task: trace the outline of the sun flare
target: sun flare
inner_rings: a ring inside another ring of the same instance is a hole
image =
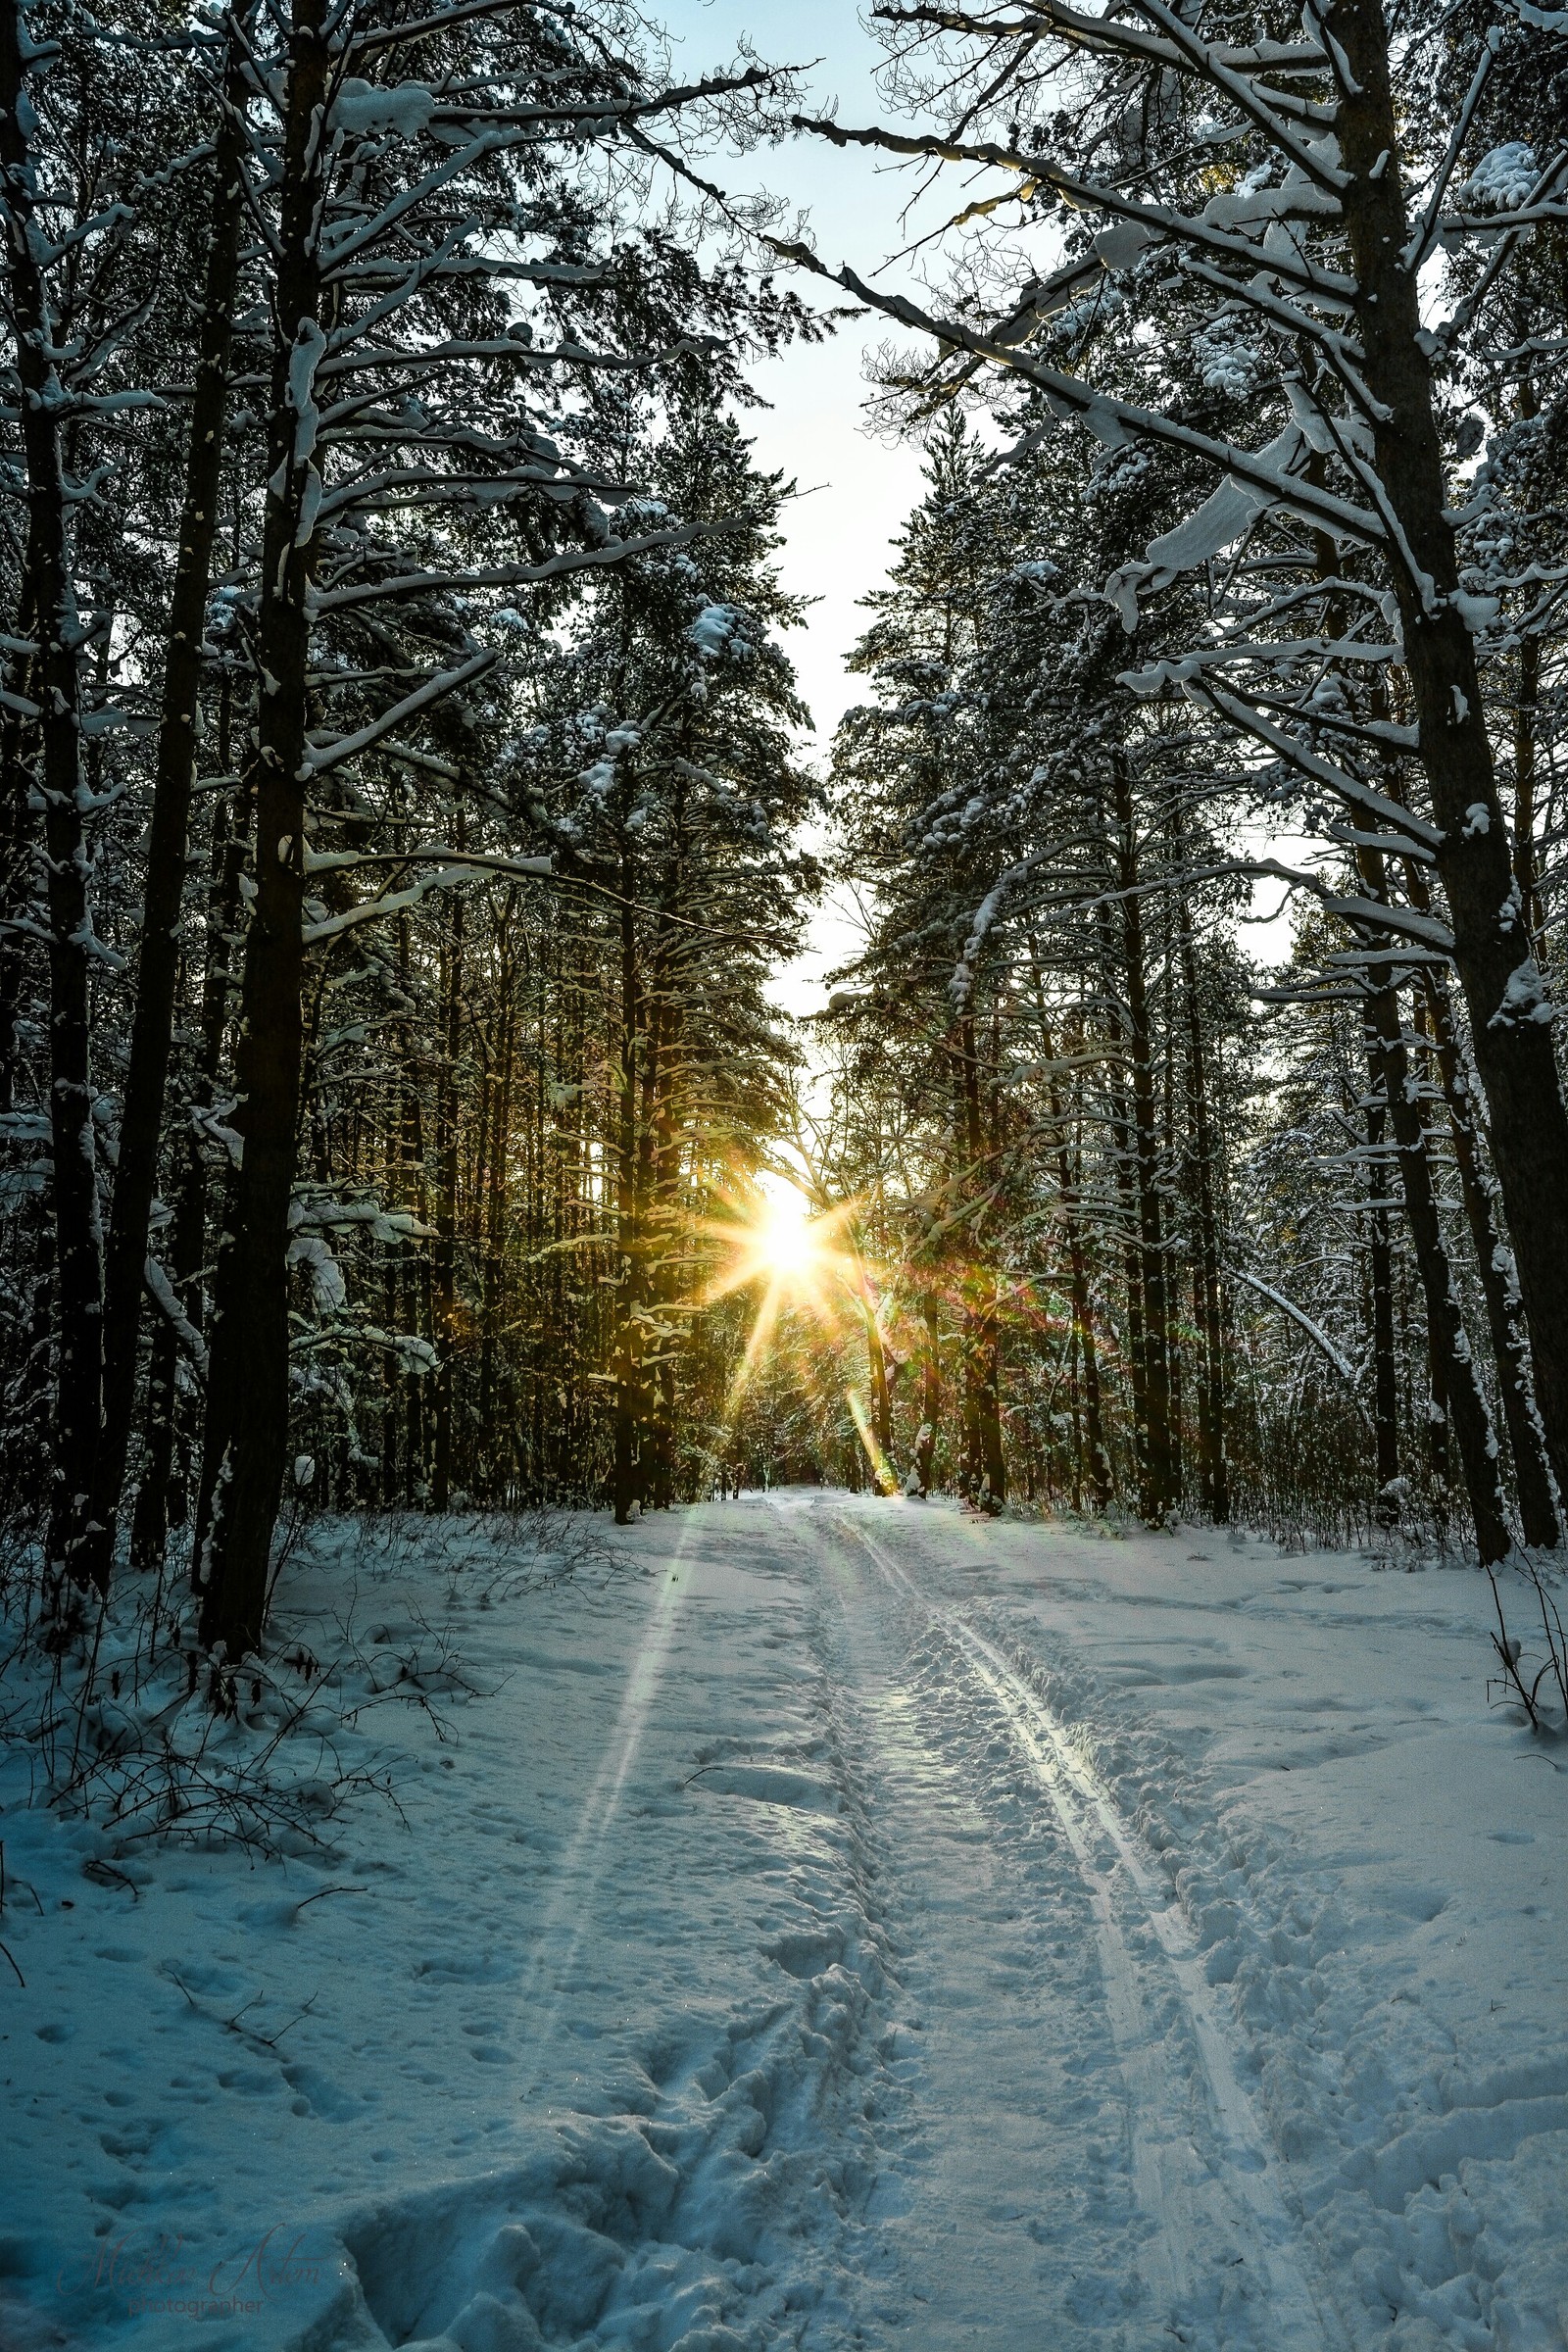
[[[786,1284],[800,1281],[819,1267],[825,1250],[822,1237],[816,1232],[806,1201],[796,1193],[770,1200],[757,1226],[752,1250],[757,1272]]]
[[[844,1210],[819,1211],[803,1192],[781,1180],[770,1181],[710,1229],[714,1238],[727,1243],[729,1254],[713,1280],[710,1298],[754,1286],[760,1294],[751,1354],[770,1336],[778,1314],[785,1306],[808,1307],[817,1318],[831,1323],[836,1317],[845,1269],[841,1228]]]

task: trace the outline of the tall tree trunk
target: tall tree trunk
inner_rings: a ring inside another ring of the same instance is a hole
[[[242,792],[223,801],[212,837],[212,876],[207,894],[207,945],[195,1070],[190,1073],[190,1104],[207,1111],[216,1099],[233,985],[232,960],[240,916],[240,887],[250,840]],[[187,1459],[176,1471],[176,1446],[181,1440],[181,1395],[178,1391],[178,1345],[170,1316],[157,1315],[143,1424],[143,1460],[131,1524],[131,1567],[151,1570],[163,1565],[172,1519],[182,1519],[191,1508]],[[178,1142],[178,1176],[169,1264],[178,1304],[193,1332],[205,1329],[207,1301],[202,1294],[202,1267],[207,1257],[207,1147],[189,1123]],[[226,683],[219,707],[219,765],[227,772],[232,733],[232,695]]]
[[[1443,1236],[1418,1082],[1409,1062],[1393,977],[1388,965],[1374,965],[1368,973],[1368,1020],[1378,1043],[1380,1072],[1426,1311],[1434,1379],[1434,1403],[1444,1411],[1454,1437],[1483,1564],[1504,1558],[1512,1545],[1503,1505],[1497,1446],[1476,1370]],[[1386,895],[1381,854],[1360,848],[1356,860],[1363,884],[1377,898]]]
[[[1200,1490],[1203,1507],[1217,1525],[1229,1521],[1229,1497],[1225,1444],[1223,1321],[1220,1283],[1220,1254],[1214,1182],[1216,1152],[1210,1112],[1207,1064],[1192,928],[1184,919],[1181,931],[1182,977],[1187,1016],[1189,1116],[1192,1134],[1194,1195],[1199,1240],[1198,1262],[1194,1269],[1195,1322],[1201,1349],[1199,1389]]]
[[[1530,1352],[1512,1256],[1501,1234],[1494,1187],[1483,1159],[1473,1089],[1457,1034],[1446,979],[1440,968],[1424,964],[1419,968],[1430,1039],[1450,1125],[1465,1212],[1475,1250],[1506,1428],[1513,1458],[1522,1528],[1527,1544],[1550,1549],[1560,1540],[1560,1526],[1543,1430],[1531,1378]],[[1432,913],[1432,897],[1426,868],[1418,859],[1403,860],[1405,890],[1413,906],[1424,915]],[[1381,864],[1370,858],[1360,868],[1374,889],[1381,889]],[[1392,798],[1403,798],[1396,778],[1386,779]],[[1529,827],[1523,837],[1526,874],[1530,871]],[[1520,906],[1528,906],[1529,891],[1521,891]]]
[[[141,1468],[131,1519],[130,1563],[133,1570],[156,1570],[165,1558],[171,1521],[176,1422],[178,1407],[178,1351],[174,1331],[167,1316],[160,1316],[154,1328],[148,1370]]]
[[[399,1193],[423,1227],[426,1223],[427,1194],[419,1070],[415,1053],[413,1023],[400,1016],[397,1033],[399,1042]],[[423,1503],[428,1495],[425,1396],[428,1374],[410,1366],[402,1381],[404,1467],[401,1494],[406,1504]],[[429,1258],[422,1248],[404,1253],[400,1298],[402,1326],[410,1337],[427,1341],[431,1334]],[[402,1007],[412,1012],[414,1001],[408,916],[401,913],[398,919],[398,985]]]
[[[1175,1000],[1177,961],[1174,943],[1167,925],[1163,956],[1155,959],[1163,965],[1159,1028],[1162,1039],[1162,1066],[1156,1132],[1156,1171],[1168,1169],[1168,1194],[1162,1201],[1162,1237],[1165,1247],[1164,1279],[1167,1336],[1171,1500],[1178,1507],[1186,1500],[1185,1379],[1187,1335],[1182,1321],[1182,1287],[1176,1273],[1177,1245],[1174,1194],[1179,1162],[1176,1065],[1178,1020]]]
[[[502,1011],[500,1065],[485,1192],[480,1360],[477,1408],[477,1441],[489,1499],[498,1502],[501,1451],[496,1422],[496,1359],[501,1317],[515,1044],[515,1006],[511,985],[511,956],[503,957],[501,978]]]
[[[914,1464],[919,1494],[928,1496],[933,1482],[936,1436],[941,1417],[942,1390],[938,1306],[935,1292],[928,1285],[921,1299],[921,1421],[916,1441]]]
[[[1537,735],[1541,667],[1541,641],[1532,635],[1520,645],[1513,715],[1515,799],[1513,852],[1513,871],[1528,936],[1539,952],[1544,930],[1537,858]]]
[[[681,1138],[676,1105],[674,1055],[682,1029],[673,1004],[666,1009],[658,1092],[654,1112],[653,1207],[661,1244],[655,1267],[655,1302],[663,1330],[651,1407],[652,1499],[656,1507],[668,1508],[677,1495],[676,1422],[678,1399],[677,1358],[683,1345],[684,1320],[670,1270],[679,1253],[675,1248],[681,1169]]]
[[[1465,1214],[1474,1247],[1503,1415],[1512,1454],[1521,1527],[1527,1544],[1551,1549],[1560,1540],[1561,1530],[1530,1378],[1529,1355],[1510,1255],[1500,1234],[1476,1130],[1470,1084],[1464,1068],[1442,972],[1428,966],[1421,969],[1429,1037],[1449,1120]]]
[[[1394,1258],[1390,1218],[1393,1161],[1387,1141],[1388,1118],[1382,1046],[1374,1016],[1371,991],[1362,997],[1360,1028],[1367,1082],[1363,1102],[1370,1197],[1367,1206],[1376,1493],[1373,1501],[1374,1523],[1389,1530],[1399,1520],[1398,1391],[1394,1307]],[[1331,535],[1313,532],[1319,582],[1334,582],[1339,572],[1339,550]],[[1346,632],[1345,597],[1337,590],[1326,599],[1326,629],[1336,639]],[[1372,710],[1381,722],[1392,717],[1392,704],[1382,679],[1376,680],[1371,693]],[[1375,897],[1381,895],[1383,867],[1376,858],[1356,869]],[[1385,788],[1396,800],[1402,796],[1397,761],[1386,757],[1382,762]],[[1322,487],[1328,474],[1324,456],[1314,451],[1306,465],[1307,477]],[[1437,1427],[1439,1374],[1435,1373],[1428,1435]],[[1311,354],[1301,353],[1304,367],[1312,367]]]
[[[1135,818],[1130,773],[1124,753],[1112,753],[1114,806],[1117,824],[1127,1047],[1132,1067],[1133,1161],[1137,1202],[1139,1278],[1142,1307],[1145,1410],[1147,1415],[1140,1515],[1156,1527],[1167,1522],[1176,1501],[1176,1462],[1171,1431],[1169,1323],[1154,1075],[1147,987],[1147,968]]]
[[[217,525],[237,276],[246,85],[246,43],[231,24],[221,116],[214,155],[214,184],[177,557],[170,612],[131,1040],[105,1267],[103,1429],[98,1451],[88,1558],[95,1581],[107,1584],[130,1435],[140,1306],[172,1044],[201,687],[203,630]]]
[[[191,1104],[197,1111],[210,1109],[216,1099],[235,976],[233,967],[250,833],[245,795],[237,790],[227,798],[214,823],[198,1047],[191,1082]],[[131,1563],[140,1569],[162,1564],[171,1519],[185,1517],[189,1508],[189,1462],[175,1471],[176,1445],[182,1438],[175,1336],[167,1316],[158,1316],[145,1420],[145,1456],[132,1519]],[[208,1147],[188,1124],[178,1144],[178,1176],[172,1240],[172,1269],[176,1297],[191,1328],[200,1334],[208,1321],[201,1270],[205,1262],[209,1183]],[[221,771],[228,772],[232,744],[232,688],[226,678],[220,700],[218,758]]]
[[[39,644],[30,671],[41,755],[32,780],[43,802],[48,911],[50,1108],[56,1268],[56,1361],[47,1553],[51,1574],[88,1585],[95,1572],[87,1551],[102,1398],[102,1258],[91,1068],[89,853],[85,830],[80,696],[80,633],[71,564],[71,506],[65,476],[51,310],[39,259],[47,234],[36,216],[36,163],[28,143],[25,81],[33,57],[24,55],[24,19],[19,5],[0,10],[0,175],[4,191],[5,259],[22,399],[21,435],[27,512],[23,604]]]
[[[674,1229],[668,1153],[673,1141],[671,1091],[679,1022],[673,982],[674,931],[665,910],[681,889],[681,861],[678,851],[663,875],[643,1002],[644,1041],[638,1091],[634,1187],[643,1248],[641,1290],[645,1331],[640,1349],[639,1493],[644,1507],[667,1508],[673,1498],[674,1325],[669,1310],[674,1302],[669,1281]],[[681,800],[677,794],[674,815],[675,830],[680,831]]]
[[[680,1054],[687,1029],[681,991],[683,956],[675,929],[662,912],[655,959],[655,1085],[645,1096],[649,1131],[648,1179],[654,1249],[650,1263],[649,1296],[662,1329],[658,1361],[649,1396],[649,1496],[655,1507],[669,1508],[677,1494],[676,1423],[679,1392],[678,1362],[685,1346],[689,1308],[681,1297],[680,1204],[684,1145],[680,1112]],[[685,867],[683,792],[676,797],[676,823],[683,845],[666,875],[662,896],[665,907],[680,895]]]
[[[614,1384],[612,1499],[616,1524],[624,1525],[641,1502],[640,1440],[645,1413],[642,1314],[645,1249],[640,1212],[639,1062],[647,1047],[642,1037],[642,1001],[633,907],[633,881],[629,857],[622,861],[620,931],[620,1053],[616,1196],[620,1281],[612,1369]]]
[[[1090,1485],[1096,1509],[1103,1513],[1113,1499],[1114,1482],[1104,1436],[1102,1395],[1086,1261],[1077,1221],[1072,1220],[1067,1231],[1074,1337],[1082,1364],[1084,1440]]]
[[[1084,1488],[1084,1434],[1081,1404],[1079,1364],[1080,1352],[1078,1324],[1074,1316],[1069,1322],[1066,1350],[1067,1383],[1071,1437],[1067,1485],[1071,1509],[1076,1514],[1082,1514]],[[1048,1441],[1048,1490],[1050,1453]]]
[[[325,344],[318,319],[321,296],[318,236],[323,146],[318,134],[329,73],[323,0],[294,0],[282,161],[277,323],[257,649],[262,687],[249,775],[256,802],[255,898],[247,939],[236,1071],[242,1152],[217,1269],[208,1399],[193,1572],[202,1593],[201,1640],[235,1658],[260,1644],[269,1587],[270,1548],[286,1462],[289,1405],[287,1214],[295,1171],[303,1041],[306,726],[310,628],[307,596],[316,540],[307,494],[313,479],[314,366]]]
[[[442,972],[443,1058],[437,1093],[435,1240],[431,1256],[433,1320],[438,1360],[433,1382],[431,1505],[438,1514],[447,1511],[451,1501],[453,1463],[455,1358],[458,1335],[457,1261],[457,1220],[460,1166],[460,1107],[458,1078],[465,973],[465,912],[461,895],[453,900]]]
[[[966,1251],[960,1285],[962,1303],[960,1347],[963,1373],[964,1489],[966,1498],[985,1510],[999,1510],[1005,1499],[1006,1485],[1001,1422],[1000,1345],[996,1272],[985,1262],[980,1244],[980,1216],[965,1220]],[[985,1136],[981,1105],[977,1035],[972,1014],[966,1011],[958,1022],[957,1053],[962,1147],[965,1162],[964,1188],[971,1193],[981,1179],[985,1156]]]
[[[871,1429],[880,1458],[872,1467],[879,1488],[893,1479],[893,1423],[891,1389],[877,1298],[858,1234],[846,1236],[852,1267],[851,1277],[865,1336]]]
[[[1527,635],[1519,646],[1512,716],[1514,782],[1513,869],[1527,933],[1538,955],[1543,952],[1544,927],[1537,857],[1538,738],[1542,649],[1540,636]],[[1540,415],[1539,390],[1533,375],[1527,373],[1518,387],[1518,415],[1523,420]],[[1528,341],[1529,327],[1522,318],[1517,340]]]
[[[1381,1068],[1404,1200],[1425,1305],[1434,1374],[1434,1402],[1452,1430],[1483,1562],[1496,1562],[1507,1555],[1511,1541],[1504,1514],[1496,1443],[1477,1377],[1441,1227],[1426,1132],[1419,1108],[1419,1091],[1404,1045],[1396,994],[1391,986],[1372,988],[1371,1015],[1381,1049]]]
[[[0,708],[0,1116],[9,1115],[16,1106],[18,1022],[28,954],[27,936],[20,925],[32,898],[32,829],[28,806],[31,777],[24,743],[25,721],[19,704],[26,704],[30,658],[8,653],[3,665],[8,698]],[[23,601],[15,614],[16,633],[20,643],[29,642],[37,621],[31,607],[31,582],[22,581]]]
[[[1322,23],[1346,63],[1335,125],[1348,180],[1341,197],[1358,288],[1353,307],[1365,380],[1380,409],[1372,425],[1378,470],[1410,562],[1391,548],[1390,562],[1423,760],[1441,837],[1436,858],[1452,919],[1454,964],[1464,994],[1535,1364],[1537,1396],[1559,1490],[1568,1493],[1568,1118],[1556,1065],[1548,1004],[1519,905],[1472,637],[1458,601],[1459,578],[1416,273],[1404,258],[1412,233],[1399,164],[1403,141],[1392,95],[1388,22],[1381,0],[1333,0]]]
[[[153,1570],[163,1565],[171,1520],[184,1517],[189,1501],[188,1461],[176,1457],[182,1419],[179,1381],[179,1340],[167,1313],[159,1309],[150,1370],[146,1417],[145,1457],[132,1515],[130,1553],[132,1567]],[[199,1335],[204,1320],[200,1279],[206,1233],[207,1174],[201,1147],[193,1135],[182,1140],[183,1164],[172,1230],[169,1270],[174,1298],[191,1331]]]
[[[1072,1403],[1074,1426],[1074,1509],[1081,1508],[1083,1450],[1087,1450],[1089,1479],[1098,1512],[1106,1510],[1115,1488],[1104,1433],[1102,1397],[1081,1212],[1081,1149],[1070,1137],[1060,1088],[1054,1076],[1048,1081],[1047,1097],[1054,1141],[1053,1149],[1057,1185],[1058,1213],[1068,1253],[1072,1319]],[[1028,932],[1031,970],[1043,1059],[1049,1064],[1056,1058],[1037,934],[1032,923]],[[1081,1448],[1077,1367],[1081,1358],[1083,1396]]]
[[[1098,1512],[1108,1508],[1115,1488],[1104,1433],[1102,1397],[1081,1212],[1081,1188],[1076,1147],[1070,1143],[1061,1093],[1054,1078],[1048,1086],[1048,1102],[1055,1138],[1054,1154],[1059,1217],[1067,1249],[1075,1359],[1082,1358],[1083,1428],[1090,1485]],[[1048,1061],[1054,1057],[1051,1030],[1044,1017],[1044,1002],[1037,959],[1035,968],[1037,1001],[1041,1007],[1042,1053]],[[1075,1492],[1074,1508],[1081,1507]],[[1075,1467],[1075,1483],[1082,1477]]]
[[[1118,1085],[1110,1084],[1107,1128],[1115,1174],[1127,1331],[1127,1385],[1130,1398],[1133,1468],[1141,1501],[1149,1493],[1149,1411],[1137,1188],[1134,1166],[1133,1127],[1126,1095]]]
[[[1365,1109],[1369,1185],[1369,1261],[1374,1407],[1373,1412],[1377,1488],[1373,1513],[1379,1525],[1392,1528],[1398,1520],[1398,1421],[1392,1238],[1387,1201],[1393,1166],[1387,1149],[1387,1112],[1380,1042],[1369,997],[1363,1000],[1363,1030],[1368,1079]]]

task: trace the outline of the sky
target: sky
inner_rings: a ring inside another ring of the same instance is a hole
[[[814,600],[808,626],[785,640],[816,725],[810,756],[823,767],[840,715],[859,693],[844,662],[868,620],[860,602],[887,575],[891,543],[921,494],[920,450],[909,444],[890,445],[870,429],[865,414],[867,355],[888,337],[886,321],[872,317],[845,321],[823,344],[795,346],[752,374],[766,405],[745,420],[761,466],[796,481],[801,494],[785,509],[780,569],[786,587]],[[655,11],[671,39],[676,76],[684,81],[730,62],[743,36],[765,62],[808,69],[811,109],[858,126],[890,119],[875,78],[884,52],[864,27],[854,0],[665,0]],[[805,136],[723,164],[717,174],[735,191],[764,188],[808,214],[815,250],[828,263],[849,262],[864,276],[888,263],[887,283],[900,287],[913,274],[902,255],[911,232],[900,215],[912,193],[911,175],[867,154]],[[808,950],[779,972],[772,993],[775,1003],[796,1017],[822,1008],[829,973],[853,955],[857,928],[845,900],[830,897],[813,914]],[[1259,886],[1245,948],[1259,960],[1283,959],[1290,951],[1290,917],[1277,883]],[[1295,833],[1256,843],[1257,850],[1296,859],[1308,846]],[[824,308],[836,290],[797,278],[802,295]],[[940,216],[928,209],[919,219],[929,228]]]
[[[753,371],[753,383],[767,405],[745,418],[760,466],[797,483],[800,495],[785,509],[780,569],[785,587],[813,601],[808,624],[785,641],[816,727],[808,755],[824,768],[837,721],[859,692],[844,662],[868,621],[859,602],[887,575],[893,540],[920,494],[920,456],[910,444],[892,446],[869,430],[864,413],[866,354],[885,338],[885,323],[870,318],[843,322],[825,343],[797,345]],[[682,80],[731,60],[743,35],[765,61],[809,68],[810,107],[857,124],[887,119],[873,76],[883,53],[860,24],[852,0],[666,0],[658,13],[672,38],[675,70]],[[723,178],[733,190],[764,188],[809,216],[810,232],[822,259],[873,270],[907,241],[897,219],[910,182],[862,152],[843,152],[820,140],[801,138],[727,163]],[[796,1016],[822,1008],[828,973],[855,951],[856,929],[843,903],[832,897],[814,912],[808,950],[775,976],[773,1002]],[[820,309],[837,300],[833,289],[796,280],[804,297]]]
[[[809,627],[788,641],[823,749],[856,689],[842,662],[866,622],[858,603],[887,572],[890,541],[919,495],[919,455],[909,446],[890,447],[867,431],[862,412],[866,351],[884,339],[885,324],[871,318],[848,321],[823,345],[799,345],[753,371],[756,388],[769,405],[747,418],[760,464],[797,481],[801,495],[787,511],[781,570],[790,589],[816,599]],[[673,41],[675,68],[682,79],[730,61],[743,34],[767,63],[810,67],[811,104],[826,114],[835,98],[845,122],[870,123],[888,115],[872,78],[882,51],[860,24],[853,0],[669,0],[658,11]],[[911,186],[904,172],[879,170],[875,158],[802,137],[726,164],[731,188],[764,188],[809,214],[814,240],[824,259],[873,269],[905,242],[897,215]],[[798,280],[801,292],[817,307],[827,308],[834,292]]]

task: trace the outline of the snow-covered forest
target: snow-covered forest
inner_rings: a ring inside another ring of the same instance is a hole
[[[1550,1933],[1568,1714],[1568,1067],[1558,1016],[1568,812],[1568,14],[1525,0],[1031,0],[863,11],[874,105],[852,113],[778,0],[648,15],[628,0],[0,1],[0,2001],[27,2177],[0,2221],[0,2346],[170,2344],[204,2317],[243,2345],[648,2345],[1549,2346],[1567,2328],[1565,1942]],[[913,502],[860,609],[842,717],[802,691],[821,590],[790,559],[804,492],[857,506],[768,461],[768,417],[793,360],[859,336],[863,431],[919,466]],[[865,215],[779,194],[802,153],[864,172]],[[208,2249],[178,2323],[147,2286],[186,2239]],[[294,2277],[242,2248],[315,2230]]]

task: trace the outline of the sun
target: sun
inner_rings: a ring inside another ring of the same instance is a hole
[[[786,1286],[799,1284],[819,1268],[823,1254],[823,1239],[814,1231],[808,1204],[792,1187],[769,1198],[752,1238],[750,1253],[755,1271]]]
[[[757,1367],[778,1344],[798,1345],[802,1324],[832,1340],[867,1310],[870,1297],[865,1266],[856,1240],[856,1220],[861,1204],[855,1199],[824,1206],[779,1170],[767,1169],[724,1203],[730,1213],[706,1225],[705,1232],[727,1250],[705,1295],[710,1304],[745,1289],[758,1295],[744,1348],[730,1385],[726,1410],[733,1415]]]
[[[761,1290],[758,1329],[769,1336],[780,1311],[786,1304],[808,1306],[830,1321],[843,1271],[840,1211],[820,1211],[795,1183],[768,1172],[734,1215],[710,1228],[714,1238],[727,1243],[730,1255],[715,1277],[710,1296],[714,1298],[754,1285]]]

